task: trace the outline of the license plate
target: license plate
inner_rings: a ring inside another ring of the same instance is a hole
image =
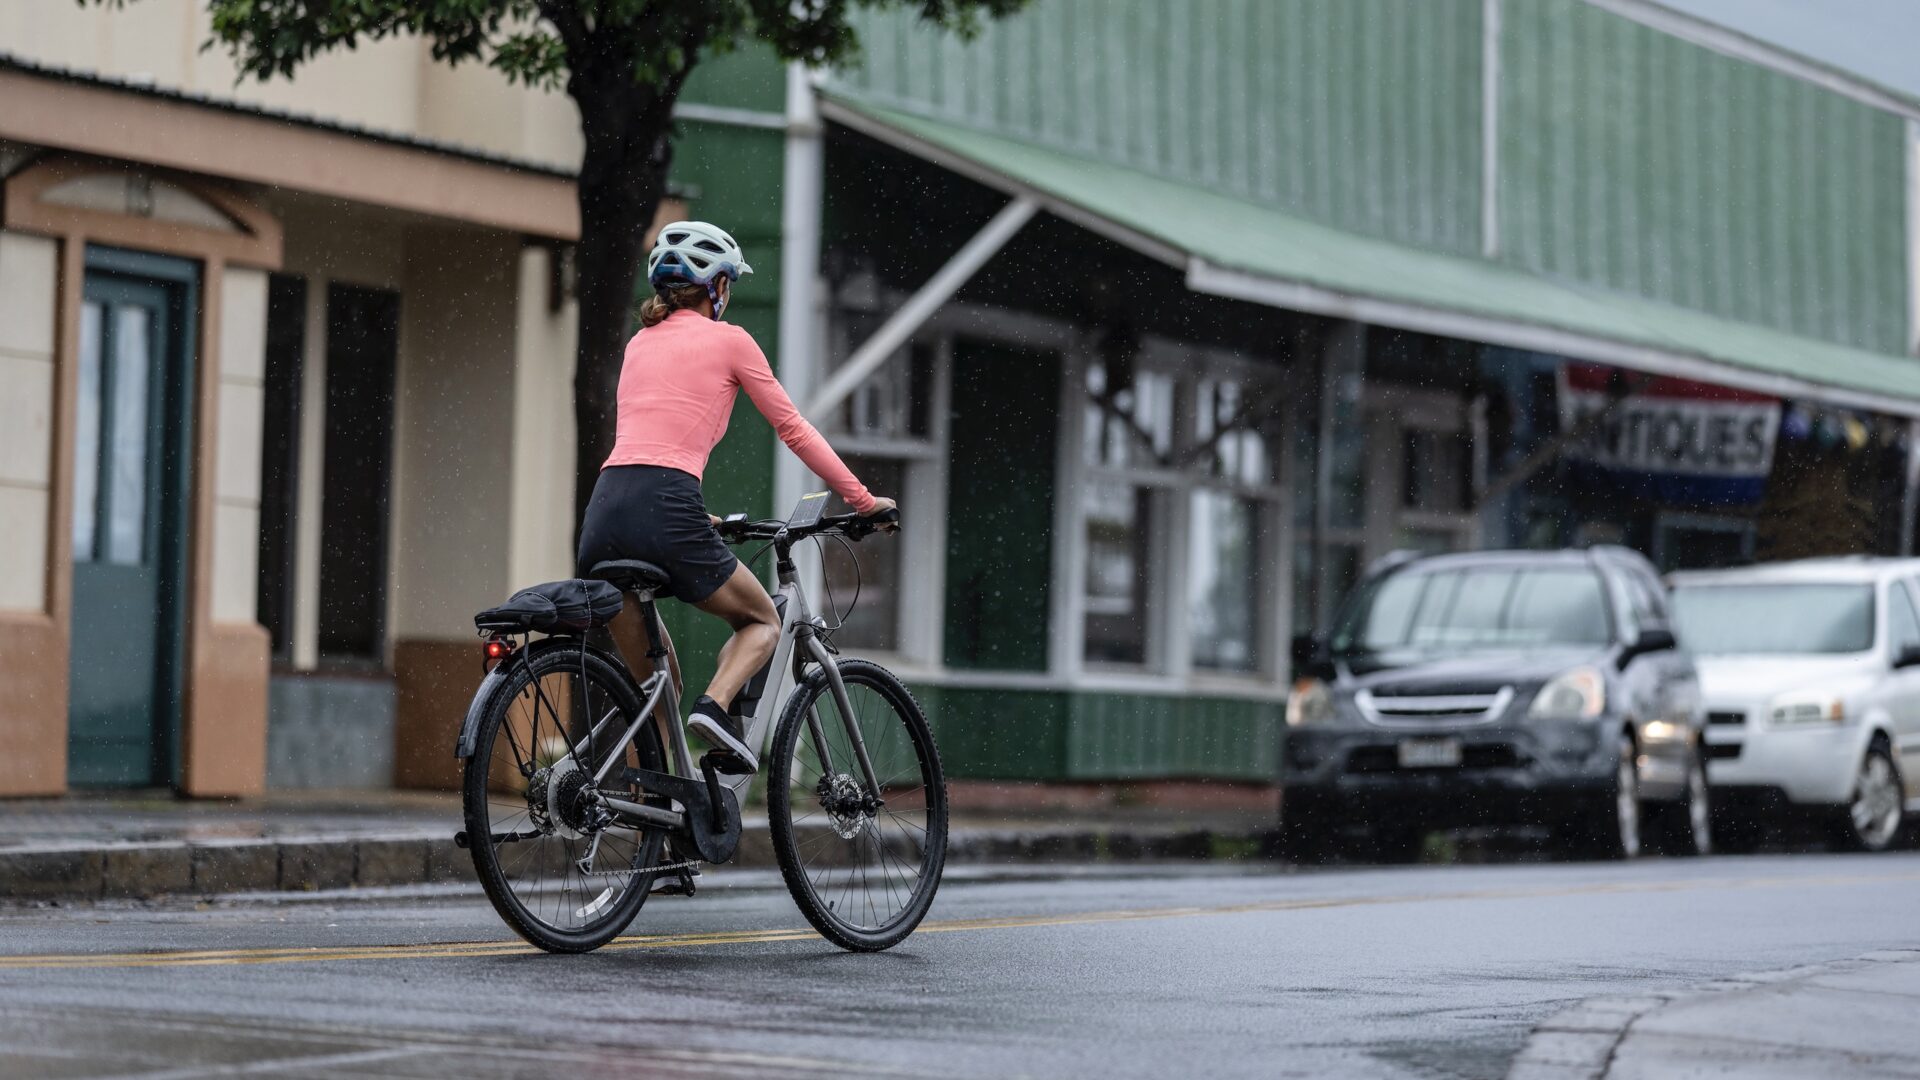
[[[1398,744],[1398,763],[1403,768],[1420,768],[1453,767],[1460,765],[1462,759],[1461,744],[1457,739],[1446,738],[1405,739]]]

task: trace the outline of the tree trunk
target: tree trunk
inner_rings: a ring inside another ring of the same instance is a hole
[[[586,146],[578,182],[581,234],[576,254],[578,317],[574,410],[576,423],[575,537],[600,469],[612,447],[617,413],[617,390],[625,343],[632,329],[644,238],[664,191],[671,154],[669,135],[670,102],[657,98],[636,104],[631,94],[614,91],[602,95],[577,91]]]

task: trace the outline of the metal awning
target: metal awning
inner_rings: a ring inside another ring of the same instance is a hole
[[[1510,265],[1427,250],[1351,233],[1205,189],[867,102],[827,89],[822,100],[825,117],[994,188],[1034,200],[1041,208],[1181,269],[1194,291],[1391,327],[1495,344],[1856,408],[1920,418],[1920,359],[1853,348],[1536,274]]]

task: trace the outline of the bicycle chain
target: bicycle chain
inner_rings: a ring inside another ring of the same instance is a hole
[[[686,860],[678,863],[667,864],[636,870],[626,870],[583,872],[575,871],[584,877],[630,877],[643,874],[653,874],[695,868],[701,865],[701,860]]]

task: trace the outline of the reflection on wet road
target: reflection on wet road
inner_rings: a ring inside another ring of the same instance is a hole
[[[753,887],[714,888],[694,900],[654,900],[625,939],[590,957],[545,957],[508,936],[482,902],[468,896],[14,911],[0,921],[0,1076],[550,1076],[569,1067],[666,1075],[1000,1075],[1499,1076],[1533,1021],[1585,996],[1671,987],[1738,972],[1823,960],[1920,941],[1910,914],[1920,900],[1920,856],[1798,856],[1579,865],[1388,869],[1303,873],[1196,871],[949,883],[922,932],[891,954],[841,954],[805,929],[783,891]]]

